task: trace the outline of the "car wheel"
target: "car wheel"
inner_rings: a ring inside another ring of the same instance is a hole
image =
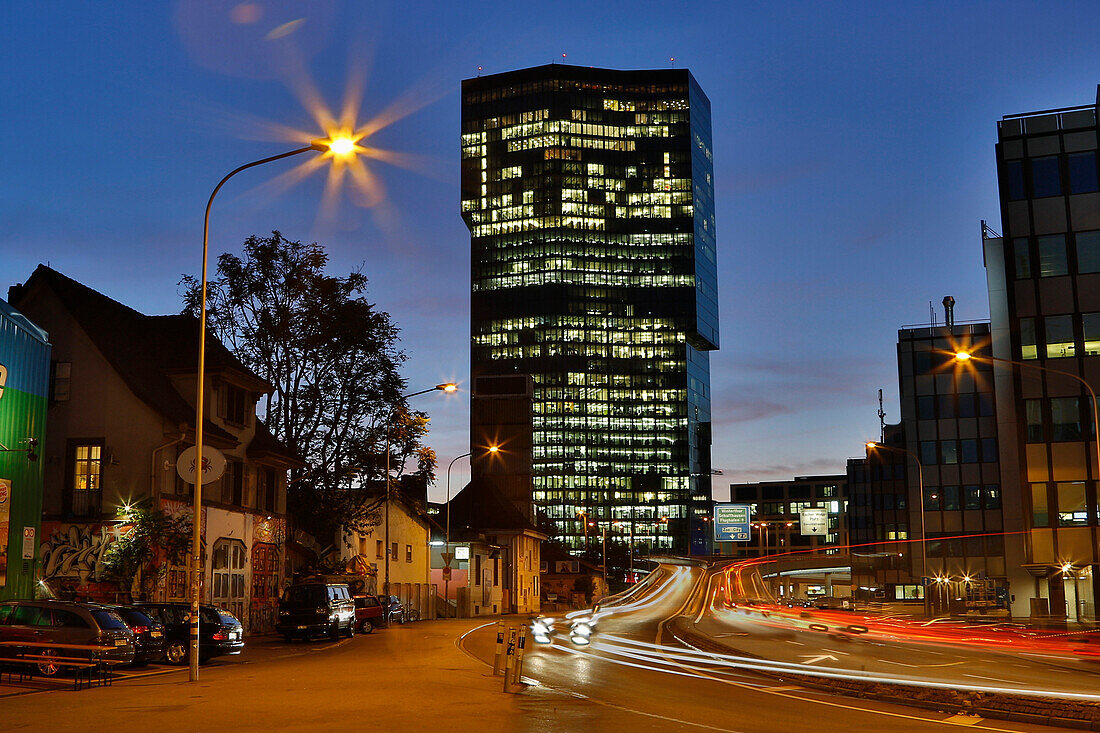
[[[370,619],[364,619],[361,623],[359,627],[360,633],[365,634],[370,634],[373,630],[374,626]]]
[[[408,615],[409,615],[409,621],[419,621],[420,617],[419,612],[415,610],[411,610]]]
[[[188,655],[188,647],[185,642],[176,640],[177,641],[170,641],[165,648],[164,657],[169,664],[180,665],[184,663]]]
[[[53,649],[44,649],[39,654],[39,656],[47,658],[37,663],[37,669],[42,676],[51,677],[56,676],[60,671],[60,664],[54,659],[48,658],[55,658],[59,656],[57,651]]]
[[[346,634],[349,639],[354,637],[356,630],[356,625],[353,618],[348,623]]]

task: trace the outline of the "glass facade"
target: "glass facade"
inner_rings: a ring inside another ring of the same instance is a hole
[[[709,351],[718,348],[717,291],[711,136],[709,102],[687,70],[621,71],[552,65],[464,80],[462,106],[462,215],[472,235],[471,377],[528,374],[532,381],[530,460],[533,508],[553,524],[557,536],[576,552],[584,548],[586,520],[634,538],[635,547],[684,551],[692,531],[696,552],[707,547],[702,521],[710,501],[710,420]],[[472,425],[472,434],[485,434],[485,426]]]

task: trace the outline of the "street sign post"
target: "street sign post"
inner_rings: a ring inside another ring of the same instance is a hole
[[[825,508],[804,508],[799,511],[800,517],[800,527],[802,536],[826,536],[828,532],[828,510]]]
[[[714,537],[716,541],[739,542],[749,542],[751,535],[750,526],[751,506],[744,504],[716,504],[714,508],[713,524],[714,528]]]

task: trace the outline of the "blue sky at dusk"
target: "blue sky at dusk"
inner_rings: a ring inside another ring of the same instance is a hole
[[[714,451],[716,498],[725,498],[728,482],[843,471],[845,460],[878,434],[877,389],[885,388],[887,421],[898,420],[895,344],[898,326],[928,322],[928,303],[953,294],[959,321],[988,317],[979,228],[983,218],[1000,231],[994,162],[995,121],[1004,115],[1094,102],[1100,70],[1100,5],[1093,3],[774,3],[564,2],[544,3],[160,2],[50,2],[9,4],[1,30],[0,287],[23,281],[40,261],[147,314],[178,312],[180,276],[198,271],[203,209],[214,183],[239,164],[295,147],[287,128],[320,135],[304,91],[312,86],[327,106],[338,110],[350,79],[363,98],[359,120],[388,119],[370,144],[400,154],[391,162],[368,161],[385,194],[369,208],[353,188],[326,198],[323,172],[292,183],[293,160],[239,175],[218,197],[211,224],[211,254],[237,250],[248,235],[278,229],[287,237],[324,243],[336,274],[361,266],[371,280],[368,297],[392,314],[402,329],[410,390],[466,378],[469,366],[469,235],[459,216],[459,85],[462,78],[561,60],[580,65],[629,68],[688,67],[712,102],[722,350],[712,355]],[[441,467],[468,448],[468,396],[426,395],[413,404],[429,412]],[[456,490],[467,475],[464,462],[451,479]]]

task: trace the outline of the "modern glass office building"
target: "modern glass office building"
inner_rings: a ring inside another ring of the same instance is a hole
[[[706,551],[708,543],[702,520],[710,499],[710,400],[708,351],[719,348],[710,109],[707,98],[687,69],[620,71],[557,64],[464,80],[462,87],[462,215],[472,235],[472,372],[474,396],[496,376],[529,376],[531,415],[530,440],[515,441],[530,453],[530,502],[554,524],[557,536],[576,552],[584,547],[586,533],[596,541],[602,531],[641,548],[680,550]],[[491,411],[475,411],[471,427],[476,457],[492,439],[493,426],[478,424]]]

